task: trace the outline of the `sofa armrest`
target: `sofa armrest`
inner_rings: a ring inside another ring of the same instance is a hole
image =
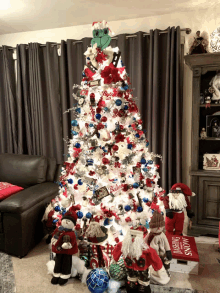
[[[25,189],[20,192],[19,192],[0,202],[0,212],[15,213],[20,214],[36,205],[37,204],[44,200],[48,197],[50,197],[54,194],[54,198],[58,193],[59,187],[57,184],[50,182],[43,182],[45,183],[38,184]]]

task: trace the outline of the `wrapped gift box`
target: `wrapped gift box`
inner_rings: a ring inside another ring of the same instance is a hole
[[[170,271],[177,272],[192,274],[198,275],[199,263],[199,257],[194,237],[182,236],[173,235],[171,236],[167,236],[171,249],[173,258],[170,264]]]

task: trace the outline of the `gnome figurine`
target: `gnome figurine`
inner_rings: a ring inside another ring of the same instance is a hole
[[[183,231],[184,221],[184,210],[186,207],[187,215],[190,219],[191,218],[195,216],[194,212],[191,211],[191,205],[188,196],[193,196],[196,194],[192,192],[188,186],[182,183],[177,183],[172,186],[172,187],[168,195],[164,197],[163,203],[166,210],[166,216],[165,223],[166,235],[182,235]]]
[[[116,262],[117,263],[121,255],[123,256],[125,267],[126,267],[127,275],[126,289],[127,293],[151,293],[150,283],[149,268],[151,264],[154,269],[155,275],[155,279],[162,281],[158,283],[167,284],[170,279],[167,274],[163,266],[162,262],[160,258],[154,249],[148,246],[145,240],[147,234],[147,230],[144,226],[140,226],[136,229],[130,229],[125,236],[124,240],[116,245],[113,251],[113,263]]]
[[[52,245],[52,252],[56,253],[55,261],[55,265],[53,274],[53,278],[51,279],[51,283],[55,285],[57,284],[62,285],[66,284],[71,275],[72,261],[72,255],[78,253],[78,248],[75,233],[73,230],[76,224],[77,219],[77,215],[74,209],[70,209],[63,217],[61,221],[61,226],[54,231],[51,241]]]
[[[165,226],[164,216],[162,214],[155,210],[152,217],[149,225],[150,229],[150,233],[148,235],[146,239],[148,245],[154,249],[155,249],[157,253],[161,259],[169,277],[170,277],[169,268],[170,270],[170,262],[172,259],[172,255],[169,243],[166,236],[163,231],[163,230]]]

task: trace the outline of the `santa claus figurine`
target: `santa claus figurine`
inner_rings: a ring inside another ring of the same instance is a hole
[[[154,270],[157,274],[157,279],[164,279],[165,284],[169,282],[169,278],[164,268],[161,260],[154,249],[148,246],[145,240],[147,233],[148,233],[146,227],[140,226],[136,229],[129,229],[123,241],[118,243],[115,247],[113,251],[113,258],[114,262],[118,261],[121,255],[123,256],[124,262],[127,272],[127,276],[126,289],[128,293],[151,293],[150,283],[149,268],[152,264]]]
[[[170,262],[172,259],[172,255],[169,243],[166,236],[163,232],[163,230],[165,226],[164,216],[162,214],[155,210],[149,224],[150,229],[150,233],[147,235],[146,240],[147,244],[151,247],[156,250],[157,253],[161,259],[169,277],[170,277],[169,268],[170,270]]]
[[[62,218],[60,227],[55,229],[54,233],[53,233],[51,241],[52,245],[52,252],[56,253],[55,261],[55,265],[53,274],[53,278],[51,279],[51,283],[55,285],[57,284],[62,285],[66,284],[71,275],[72,261],[72,255],[77,254],[78,252],[78,248],[75,233],[73,230],[76,224],[77,219],[77,215],[74,209],[70,209]]]
[[[187,215],[190,219],[196,215],[191,211],[191,205],[188,196],[193,196],[195,195],[190,189],[188,186],[182,183],[177,183],[172,186],[172,187],[168,195],[163,198],[164,206],[166,210],[166,216],[165,223],[166,235],[182,235],[184,223],[184,210],[186,207]]]

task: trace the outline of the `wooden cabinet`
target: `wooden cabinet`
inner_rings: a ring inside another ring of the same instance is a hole
[[[192,208],[196,215],[193,219],[193,224],[192,229],[188,231],[188,235],[218,235],[218,230],[220,218],[220,171],[208,170],[203,170],[203,155],[206,153],[220,153],[220,138],[207,137],[204,141],[200,139],[200,132],[202,128],[206,127],[206,116],[215,114],[216,112],[220,112],[220,104],[211,104],[210,108],[200,104],[200,93],[209,88],[209,83],[216,74],[216,70],[220,70],[220,53],[206,53],[208,54],[188,55],[184,57],[186,63],[193,72],[192,105],[191,158],[191,169],[190,173],[191,177],[191,190],[196,193],[196,196],[191,198]]]

